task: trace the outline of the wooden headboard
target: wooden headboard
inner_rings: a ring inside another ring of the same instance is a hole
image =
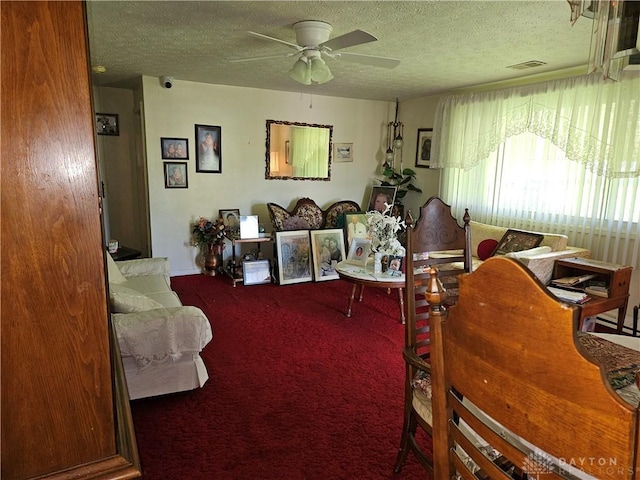
[[[448,478],[450,447],[455,443],[447,433],[448,426],[457,429],[451,409],[465,418],[464,405],[457,403],[454,392],[462,395],[466,404],[470,403],[521,439],[555,457],[575,462],[586,472],[598,478],[636,478],[635,465],[638,455],[638,409],[622,400],[608,382],[604,369],[592,361],[577,339],[578,307],[560,304],[523,265],[512,259],[495,257],[485,261],[476,271],[461,278],[459,302],[447,311],[440,308],[443,296],[434,288],[426,295],[431,307],[431,358],[433,387],[434,445],[437,478]],[[526,454],[512,458],[512,464],[521,466],[531,460]],[[509,448],[498,437],[496,449],[508,457]]]

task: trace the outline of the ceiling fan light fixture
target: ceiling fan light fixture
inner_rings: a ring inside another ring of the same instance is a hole
[[[293,66],[289,71],[289,76],[296,81],[302,84],[307,85],[311,84],[312,75],[311,66],[308,61],[306,57],[302,57],[297,60]]]
[[[314,83],[322,84],[327,82],[334,78],[333,75],[323,59],[319,57],[315,57],[311,59],[311,81],[316,82]]]

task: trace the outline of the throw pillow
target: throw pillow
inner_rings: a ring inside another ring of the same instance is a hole
[[[485,239],[479,243],[477,250],[477,255],[480,260],[485,260],[489,258],[492,254],[498,244],[498,241],[494,239]]]
[[[127,281],[121,272],[117,265],[113,259],[110,254],[107,253],[107,269],[108,279],[109,283],[117,284],[121,284]]]
[[[109,283],[110,299],[113,313],[130,313],[146,311],[164,307],[162,304],[138,291],[131,289],[121,284],[113,283]]]

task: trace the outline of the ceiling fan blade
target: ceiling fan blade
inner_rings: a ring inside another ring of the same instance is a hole
[[[295,56],[300,52],[292,52],[292,53],[273,55],[254,57],[235,59],[231,59],[227,62],[234,63],[239,63],[243,62],[256,61],[265,59],[280,58],[285,58]]]
[[[373,66],[391,69],[400,64],[401,60],[387,57],[386,57],[344,52],[338,52],[327,55],[331,57],[339,60],[343,59],[347,61]]]
[[[354,30],[354,31],[332,38],[318,46],[321,47],[325,47],[332,51],[333,51],[378,40],[376,37],[369,33],[361,30]]]
[[[247,32],[247,33],[258,38],[277,42],[286,45],[299,51],[301,50],[301,47],[297,45],[277,38],[250,31]]]

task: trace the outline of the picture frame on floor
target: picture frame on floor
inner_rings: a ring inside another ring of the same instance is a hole
[[[343,214],[344,218],[343,224],[345,240],[345,247],[349,251],[353,238],[366,238],[368,234],[368,230],[366,212],[348,212]]]
[[[313,281],[312,271],[311,246],[309,232],[308,230],[295,230],[293,231],[279,231],[275,232],[276,249],[278,264],[278,283],[282,285]]]
[[[398,186],[373,186],[372,189],[370,199],[368,205],[368,211],[374,211],[383,212],[385,209],[385,204],[392,205],[394,204]]]
[[[254,260],[250,261],[246,260],[242,262],[243,282],[244,285],[249,285],[266,284],[271,283],[271,273],[269,260],[264,259],[262,260]]]
[[[344,233],[342,229],[322,229],[310,231],[314,273],[315,281],[324,281],[338,279],[339,276],[335,268],[337,264],[345,259]]]

